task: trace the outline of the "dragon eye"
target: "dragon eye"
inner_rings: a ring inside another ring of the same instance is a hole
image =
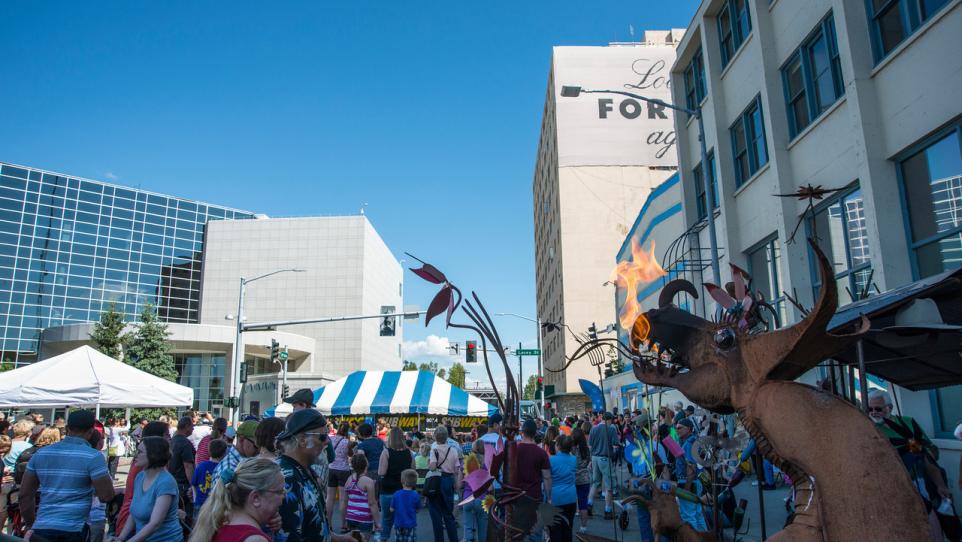
[[[722,328],[715,333],[714,339],[716,346],[724,350],[728,350],[734,346],[736,337],[734,331],[730,328]]]

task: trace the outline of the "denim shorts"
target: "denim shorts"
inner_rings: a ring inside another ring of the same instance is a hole
[[[360,522],[351,520],[347,520],[347,526],[349,530],[356,530],[363,533],[368,533],[373,532],[374,522]]]

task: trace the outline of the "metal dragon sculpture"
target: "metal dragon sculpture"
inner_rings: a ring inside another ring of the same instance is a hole
[[[412,272],[428,282],[441,285],[441,290],[437,293],[426,311],[425,323],[426,327],[434,317],[446,312],[445,327],[474,331],[481,340],[481,353],[485,368],[504,418],[502,426],[505,443],[503,448],[494,454],[488,467],[491,478],[481,487],[475,488],[471,498],[480,498],[486,493],[493,480],[498,480],[501,485],[500,496],[490,504],[488,541],[519,541],[545,527],[559,521],[566,521],[559,509],[547,503],[536,502],[515,485],[518,475],[516,438],[520,430],[520,393],[506,359],[506,349],[491,318],[477,294],[471,291],[471,299],[466,299],[462,292],[440,270],[412,255],[406,254],[423,265],[419,268],[411,268]],[[503,396],[494,380],[488,357],[488,351],[493,351],[497,356],[506,375],[506,387]],[[451,321],[459,309],[470,319],[471,324],[461,324]]]
[[[837,292],[830,263],[813,242],[823,287],[814,308],[797,325],[773,331],[756,333],[747,319],[752,303],[734,280],[739,290],[719,321],[711,322],[674,306],[673,297],[681,291],[698,298],[694,284],[680,278],[667,283],[660,294],[659,306],[637,317],[630,335],[634,375],[645,384],[676,388],[695,403],[719,413],[737,413],[763,455],[791,477],[796,491],[796,512],[790,524],[768,539],[776,542],[816,542],[856,540],[927,541],[926,512],[895,450],[860,410],[845,401],[793,380],[858,339],[869,327],[865,317],[850,335],[830,334],[826,328],[837,307]],[[701,535],[680,524],[666,509],[666,500],[661,496],[650,503],[661,512],[662,532],[679,540],[698,540]],[[706,284],[709,293],[718,301],[719,288]],[[742,272],[733,267],[733,276]]]

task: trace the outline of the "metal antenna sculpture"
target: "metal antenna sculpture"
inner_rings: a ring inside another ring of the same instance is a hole
[[[411,268],[412,273],[431,283],[443,285],[426,310],[425,327],[435,317],[446,312],[445,327],[474,331],[479,336],[481,343],[481,352],[487,374],[504,418],[503,426],[505,445],[488,466],[491,476],[500,482],[502,490],[492,507],[489,519],[493,524],[503,530],[503,536],[489,528],[489,540],[519,541],[547,525],[566,520],[558,509],[547,503],[538,503],[526,495],[516,484],[518,474],[516,438],[520,430],[520,398],[519,389],[507,362],[506,350],[494,324],[478,295],[473,290],[469,300],[462,293],[439,269],[408,253],[404,253],[423,265],[419,268]],[[497,355],[506,376],[507,384],[503,397],[494,381],[488,356],[489,343]],[[472,323],[462,324],[452,322],[452,317],[460,308]]]

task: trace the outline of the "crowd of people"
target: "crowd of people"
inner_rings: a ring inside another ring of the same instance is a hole
[[[313,394],[305,388],[289,398],[294,412],[285,418],[248,418],[233,427],[225,419],[192,412],[178,419],[140,420],[133,429],[122,419],[97,420],[91,411],[77,410],[47,426],[37,413],[22,417],[13,424],[0,420],[0,449],[4,479],[0,512],[0,530],[42,542],[134,542],[151,541],[230,542],[414,541],[417,537],[418,511],[427,507],[435,542],[485,542],[492,499],[502,488],[488,476],[489,461],[506,446],[502,415],[494,414],[484,423],[463,431],[442,424],[426,432],[370,423],[331,423],[313,407]],[[677,404],[659,409],[653,419],[646,411],[589,413],[557,419],[525,419],[516,438],[517,478],[512,483],[535,503],[550,503],[562,518],[528,537],[530,541],[573,542],[575,532],[585,532],[596,513],[603,521],[626,517],[626,509],[615,500],[652,485],[676,491],[682,520],[700,532],[710,530],[714,500],[706,475],[691,453],[699,435],[733,436],[737,430],[735,418],[697,413],[694,408]],[[913,461],[901,452],[933,514],[949,493],[935,463],[923,456]],[[890,419],[916,430],[913,421],[892,416],[890,403],[883,394],[872,394],[869,405],[873,421],[897,436]],[[133,456],[123,492],[115,490],[114,483],[121,457]],[[647,510],[636,506],[641,541],[654,540]],[[769,464],[758,472],[758,483],[770,487],[782,476]],[[745,469],[752,447],[750,442],[731,466]],[[728,523],[732,515],[727,511],[720,517]]]

